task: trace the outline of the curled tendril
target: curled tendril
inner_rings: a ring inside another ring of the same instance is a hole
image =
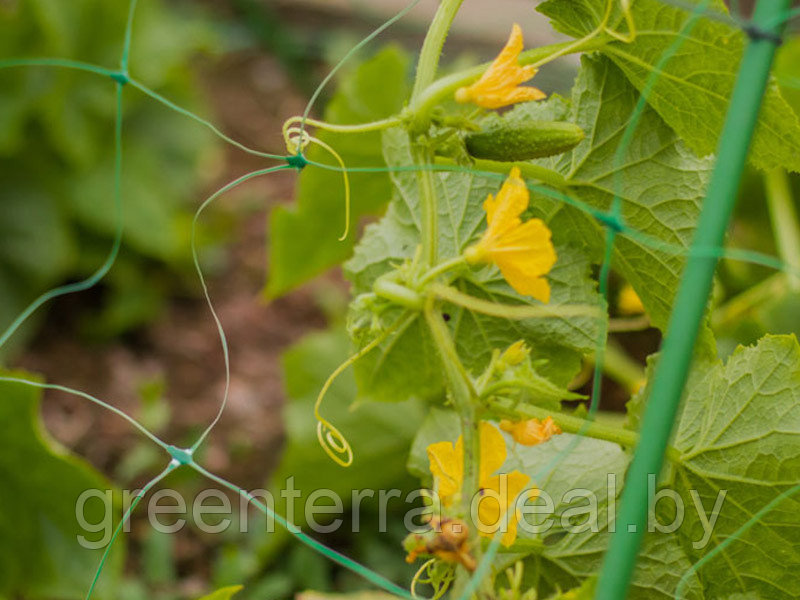
[[[338,238],[341,242],[346,239],[349,233],[351,214],[351,197],[350,184],[347,167],[338,152],[328,144],[306,132],[304,128],[305,120],[301,117],[290,117],[284,124],[282,129],[284,141],[287,151],[293,155],[300,154],[311,143],[318,145],[332,155],[340,166],[343,179],[345,198],[345,224],[343,234]]]
[[[336,427],[316,413],[317,422],[317,434],[318,440],[321,446],[331,459],[341,466],[346,467],[350,466],[353,461],[353,450],[349,443],[340,431]]]
[[[329,421],[321,416],[320,409],[323,400],[335,379],[346,369],[379,345],[398,329],[408,323],[414,315],[405,312],[390,326],[374,339],[336,368],[325,382],[319,393],[314,406],[314,415],[317,421],[317,436],[322,449],[338,464],[344,467],[351,466],[354,456],[352,448],[342,433]]]
[[[327,379],[319,393],[314,406],[314,416],[317,421],[317,435],[319,443],[322,448],[334,462],[346,468],[351,465],[354,457],[352,448],[342,432],[320,414],[320,407],[326,394],[336,377],[357,360],[365,353],[363,349],[350,357],[335,370]]]
[[[416,584],[429,584],[434,590],[434,594],[426,600],[437,600],[442,597],[449,587],[455,577],[455,565],[441,562],[434,558],[427,560],[418,570],[413,577],[410,587],[410,593],[415,598],[420,598],[416,592]]]

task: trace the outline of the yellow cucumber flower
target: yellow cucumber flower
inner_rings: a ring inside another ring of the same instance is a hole
[[[534,418],[526,420],[515,422],[503,419],[500,423],[500,429],[510,433],[515,442],[527,446],[533,446],[544,442],[548,440],[554,435],[562,433],[562,431],[557,424],[553,421],[552,417],[548,417],[542,421]]]
[[[479,432],[480,439],[479,492],[483,497],[478,502],[478,530],[481,536],[491,537],[501,525],[501,518],[530,481],[530,477],[516,470],[506,474],[493,475],[504,464],[506,457],[505,441],[499,430],[488,422],[481,422]],[[438,485],[438,492],[443,505],[447,506],[451,504],[454,497],[461,492],[463,481],[463,439],[459,437],[456,443],[446,442],[433,443],[427,447],[430,469]],[[508,548],[516,538],[518,516],[509,520],[507,531],[502,534],[502,544]],[[537,493],[534,489],[528,497],[533,499]]]
[[[621,314],[631,315],[641,314],[646,311],[640,298],[633,288],[630,284],[625,284],[625,286],[621,289],[618,297],[617,306]]]
[[[471,102],[483,108],[492,109],[500,108],[521,102],[544,99],[546,95],[538,89],[519,85],[533,78],[537,72],[536,68],[529,66],[521,67],[518,62],[519,55],[523,48],[523,36],[519,25],[515,23],[506,45],[481,78],[471,85],[459,88],[455,94],[455,99],[460,103],[466,103]]]
[[[507,282],[521,295],[528,295],[547,304],[550,297],[550,285],[543,276],[548,273],[558,258],[551,240],[551,231],[541,219],[532,219],[523,223],[519,216],[527,209],[529,202],[529,191],[521,178],[519,169],[514,167],[495,198],[490,194],[482,205],[487,215],[487,229],[479,242],[465,250],[464,256],[469,264],[484,262],[496,264]]]

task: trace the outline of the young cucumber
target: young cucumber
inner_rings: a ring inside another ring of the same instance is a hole
[[[577,146],[585,137],[584,131],[574,123],[557,121],[528,121],[514,126],[505,125],[495,125],[476,133],[468,134],[465,139],[467,150],[472,157],[499,161],[521,161],[561,154]]]

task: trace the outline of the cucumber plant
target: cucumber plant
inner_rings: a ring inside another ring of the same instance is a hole
[[[537,7],[569,41],[524,51],[522,27],[513,25],[508,42],[492,63],[437,78],[440,53],[460,0],[442,0],[422,48],[412,86],[403,88],[407,60],[396,48],[386,48],[348,77],[321,122],[305,117],[286,139],[292,152],[309,148],[293,219],[273,218],[270,295],[279,295],[341,260],[316,251],[335,239],[331,229],[307,255],[292,238],[307,226],[324,231],[312,208],[341,210],[342,195],[320,193],[322,183],[351,172],[365,191],[388,193],[388,204],[363,196],[354,184],[349,225],[365,214],[384,212],[360,237],[339,247],[352,289],[347,328],[355,348],[332,377],[352,367],[361,401],[398,402],[413,399],[430,408],[411,448],[408,469],[431,488],[427,532],[411,534],[404,544],[408,560],[421,566],[416,580],[431,583],[439,596],[508,598],[590,597],[614,521],[617,490],[607,494],[608,480],[623,481],[647,400],[654,355],[645,374],[628,382],[632,397],[625,426],[596,420],[601,366],[609,329],[608,271],[628,281],[620,311],[645,311],[647,323],[664,331],[713,165],[713,156],[746,38],[720,1],[704,3],[719,19],[693,18],[686,8],[655,0],[548,0]],[[771,551],[798,557],[789,539],[800,534],[800,519],[789,515],[798,500],[780,497],[800,478],[800,464],[790,457],[800,449],[800,422],[779,417],[800,411],[800,349],[793,335],[768,335],[721,361],[710,321],[705,320],[665,473],[654,482],[654,494],[669,488],[687,509],[681,527],[664,532],[673,515],[662,505],[652,508],[656,533],[647,535],[629,597],[635,598],[718,598],[737,593],[789,599],[800,586],[796,573],[768,559]],[[749,162],[759,171],[800,170],[800,122],[774,81],[768,88]],[[314,408],[321,447],[344,469],[358,459],[358,448],[347,443],[348,433],[325,418],[327,380]],[[547,93],[527,84],[539,70],[565,54],[580,54],[580,66],[569,98]],[[562,402],[588,399],[575,393],[576,379],[597,358],[590,410],[571,411]],[[544,497],[554,499],[555,528],[542,530],[543,517],[521,514]],[[600,500],[582,508],[568,490],[588,490]],[[406,91],[405,102],[381,94],[381,89]],[[722,558],[713,548],[733,537]],[[759,513],[780,498],[779,512]],[[778,409],[764,412],[775,390]],[[354,122],[357,110],[371,120]]]

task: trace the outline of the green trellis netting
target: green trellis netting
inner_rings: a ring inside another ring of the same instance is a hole
[[[696,3],[662,0],[666,4],[684,9],[686,17],[673,44],[663,50],[646,80],[613,157],[617,164],[621,164],[664,67],[679,53],[690,32],[702,19],[712,19],[741,28],[749,36],[718,148],[713,173],[690,249],[673,245],[628,225],[623,218],[620,177],[615,177],[613,198],[608,210],[601,210],[546,184],[527,184],[532,192],[578,209],[605,227],[605,247],[599,275],[599,293],[607,301],[609,272],[616,242],[621,238],[687,259],[641,427],[647,434],[639,443],[627,475],[614,533],[597,586],[596,599],[617,600],[626,596],[647,519],[647,474],[659,474],[689,370],[718,260],[723,257],[753,262],[797,276],[797,271],[777,258],[746,251],[726,251],[722,245],[768,82],[773,58],[786,23],[795,15],[788,0],[758,0],[752,19],[741,18],[735,2],[730,15],[711,8],[711,0]],[[282,170],[321,169],[351,173],[432,171],[467,173],[499,183],[506,179],[503,173],[464,166],[438,163],[387,167],[329,164],[310,159],[299,144],[297,154],[275,155],[247,147],[223,134],[212,124],[168,100],[129,75],[128,65],[137,0],[131,0],[119,69],[56,58],[1,58],[0,68],[54,68],[82,70],[107,78],[116,91],[114,203],[116,207],[117,233],[105,262],[88,279],[45,292],[0,333],[1,347],[36,310],[53,298],[86,290],[101,281],[114,264],[122,245],[124,225],[122,206],[123,130],[122,107],[124,93],[135,90],[209,129],[226,142],[243,151],[277,163],[238,178],[217,191],[200,205],[194,217],[194,226],[203,210],[219,197],[247,180]],[[113,544],[140,500],[170,473],[179,468],[189,468],[244,497],[266,515],[279,523],[297,540],[391,594],[410,599],[415,597],[389,580],[316,541],[241,488],[206,470],[192,458],[223,414],[227,400],[227,385],[217,416],[190,448],[180,449],[160,439],[135,420],[104,401],[79,391],[6,375],[0,381],[59,390],[79,396],[119,415],[167,453],[166,468],[143,487],[119,524],[88,589],[87,598],[91,596]],[[593,388],[587,423],[563,450],[540,469],[533,481],[543,479],[580,444],[597,411],[608,326],[600,326],[596,343]],[[324,87],[353,55],[416,6],[420,0],[414,1],[353,48],[320,84],[293,130],[294,140],[302,139],[313,107]],[[676,594],[679,598],[689,576],[711,560],[785,498],[800,491],[799,485],[790,487],[767,504],[685,573]],[[500,536],[496,534],[467,585],[461,591],[460,600],[469,598],[487,573],[500,545]],[[192,247],[194,263],[224,350],[224,367],[229,379],[230,367],[224,328],[217,316],[200,267],[193,232]],[[427,40],[443,39],[438,27],[446,30],[461,3],[443,1]],[[620,0],[623,7],[636,2]],[[444,89],[455,85],[445,82]]]

